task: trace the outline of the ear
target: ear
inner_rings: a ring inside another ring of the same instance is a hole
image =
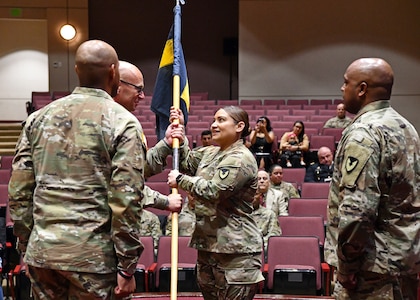
[[[366,95],[367,91],[368,85],[367,83],[363,81],[363,83],[362,81],[359,85],[360,90],[358,94],[359,97]]]
[[[111,64],[109,68],[109,78],[111,82],[114,82],[115,80],[115,78],[117,74],[115,64]]]
[[[236,125],[236,132],[240,133],[244,130],[245,126],[245,123],[243,121],[239,121]]]

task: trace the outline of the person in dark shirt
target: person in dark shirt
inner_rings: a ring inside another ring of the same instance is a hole
[[[315,163],[311,165],[307,168],[306,173],[304,180],[306,182],[330,182],[332,178],[333,170],[333,155],[331,150],[327,147],[322,147],[317,151],[318,159],[319,163]]]

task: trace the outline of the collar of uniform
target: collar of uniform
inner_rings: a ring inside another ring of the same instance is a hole
[[[77,87],[73,90],[72,94],[78,94],[89,95],[99,97],[106,98],[111,101],[113,101],[113,98],[105,91],[101,89],[86,87]]]
[[[353,122],[363,114],[369,111],[372,111],[390,107],[390,101],[388,100],[379,100],[372,102],[363,107],[356,115],[353,119]]]

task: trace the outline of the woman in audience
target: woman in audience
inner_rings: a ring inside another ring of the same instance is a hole
[[[242,139],[249,135],[249,127],[248,114],[238,106],[227,106],[216,111],[211,127],[213,140],[218,146],[210,146],[195,150],[184,149],[180,155],[180,169],[185,175],[176,170],[172,170],[168,176],[168,182],[171,188],[180,188],[191,194],[195,201],[195,210],[196,222],[190,245],[198,250],[197,275],[198,282],[204,299],[252,299],[258,288],[258,282],[264,280],[261,271],[261,253],[263,249],[263,244],[260,232],[252,216],[253,208],[252,204],[257,187],[257,165],[251,152],[245,146]]]
[[[282,167],[291,167],[295,168],[300,167],[305,167],[305,162],[301,160],[301,155],[309,151],[309,138],[305,133],[305,129],[303,121],[296,121],[293,126],[292,131],[284,133],[280,141],[279,151],[281,151],[280,159],[280,163]],[[291,144],[289,141],[289,137],[293,135],[297,135],[297,143]],[[287,164],[288,160],[290,161],[290,164]]]
[[[256,158],[259,169],[269,170],[272,164],[272,145],[274,141],[275,136],[272,130],[270,120],[266,116],[262,116],[257,120],[255,128],[251,131],[250,136],[250,141],[251,145],[250,149],[254,154]]]

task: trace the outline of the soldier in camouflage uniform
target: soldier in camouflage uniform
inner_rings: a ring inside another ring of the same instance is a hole
[[[325,255],[326,261],[337,268],[337,281],[333,295],[338,299],[416,299],[417,287],[417,275],[420,271],[420,198],[418,192],[420,186],[419,137],[413,126],[390,106],[390,98],[393,81],[393,72],[391,66],[380,58],[361,58],[352,63],[345,72],[342,90],[346,109],[356,115],[353,121],[345,130],[336,154],[334,171],[329,198],[329,207]]]
[[[152,236],[154,242],[154,246],[155,256],[157,253],[158,245],[160,236],[162,235],[162,231],[160,227],[160,222],[158,216],[152,212],[151,212],[147,210],[143,209],[140,214],[141,225],[140,230],[140,236]]]
[[[261,271],[261,254],[263,247],[261,233],[252,217],[253,208],[252,204],[257,187],[257,167],[255,159],[252,154],[243,143],[242,138],[249,134],[249,125],[248,114],[239,107],[228,106],[216,111],[211,127],[213,139],[219,146],[210,146],[199,149],[180,153],[180,170],[186,174],[173,170],[169,173],[168,182],[171,187],[178,187],[190,193],[195,201],[196,226],[191,239],[190,245],[198,250],[197,274],[199,286],[205,299],[252,299],[257,291],[259,282],[264,280]]]
[[[114,295],[123,296],[135,291],[135,281],[132,275],[142,248],[139,238],[141,203],[143,196],[144,174],[153,174],[162,169],[164,161],[163,156],[172,152],[165,148],[145,155],[146,146],[142,138],[143,132],[140,124],[136,118],[111,98],[116,94],[119,84],[118,57],[111,45],[96,40],[83,43],[76,52],[76,70],[81,85],[70,95],[54,102],[29,116],[22,131],[16,150],[12,176],[9,185],[11,216],[14,222],[14,232],[18,239],[18,247],[24,257],[33,286],[35,298],[62,299],[110,299]]]
[[[291,183],[283,181],[283,169],[280,165],[276,164],[272,166],[271,166],[269,174],[270,174],[270,183],[271,188],[282,191],[285,196],[286,201],[288,202],[290,198],[300,198],[300,195],[297,189]]]
[[[186,198],[181,210],[178,216],[178,236],[191,236],[195,228],[195,224],[196,220],[194,209],[194,198],[189,194]],[[172,235],[172,225],[171,218],[172,214],[168,216],[168,222],[166,226],[166,235]]]
[[[288,202],[285,195],[281,190],[277,190],[270,187],[269,175],[265,170],[260,170],[257,175],[258,183],[257,194],[260,198],[260,205],[265,207],[273,211],[276,216],[284,215],[288,215]]]
[[[343,103],[341,103],[337,105],[337,109],[336,110],[337,114],[336,117],[330,118],[332,119],[327,120],[323,127],[326,128],[344,128],[348,126],[351,123],[352,119],[346,116],[346,112],[345,107]]]
[[[261,194],[257,192],[253,202],[254,211],[253,211],[252,215],[257,225],[260,230],[263,237],[264,248],[265,258],[267,254],[268,241],[271,236],[280,236],[282,234],[279,222],[278,217],[272,210],[262,206],[261,199]]]

